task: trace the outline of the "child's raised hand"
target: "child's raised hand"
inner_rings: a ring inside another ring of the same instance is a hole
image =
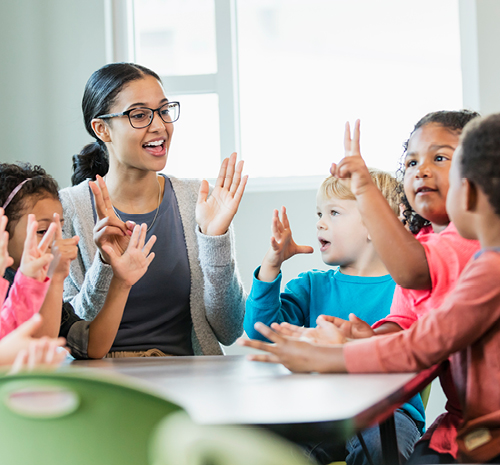
[[[71,261],[77,257],[78,251],[77,245],[79,241],[78,235],[68,239],[63,239],[59,214],[55,213],[53,221],[56,225],[55,236],[51,249],[54,258],[49,268],[48,275],[54,280],[64,281],[69,273]]]
[[[8,219],[4,214],[4,210],[0,207],[0,277],[3,277],[6,269],[12,265],[14,261],[12,257],[9,256],[8,249],[9,234],[6,230]]]
[[[134,284],[144,275],[155,256],[154,252],[150,253],[152,247],[156,241],[156,236],[153,235],[145,245],[147,229],[147,224],[142,224],[141,226],[137,225],[134,228],[127,248],[122,255],[117,255],[112,246],[108,244],[103,245],[104,250],[109,258],[109,262],[113,270],[114,276],[122,281],[125,285],[130,286]]]
[[[271,246],[265,256],[260,269],[258,279],[262,281],[269,282],[273,281],[277,276],[283,262],[297,254],[308,254],[313,253],[314,249],[308,246],[297,245],[293,239],[291,230],[285,207],[282,207],[282,222],[280,219],[278,210],[274,210],[272,224]]]
[[[360,339],[372,337],[376,334],[369,324],[362,320],[352,313],[349,316],[349,321],[347,321],[337,317],[326,315],[320,315],[317,319],[318,326],[325,327],[332,324],[342,333],[345,338],[350,339]]]
[[[110,263],[110,259],[103,245],[107,245],[107,251],[110,247],[116,255],[122,255],[128,247],[130,237],[135,224],[129,221],[125,223],[119,219],[114,210],[112,204],[107,187],[102,177],[97,174],[97,180],[88,182],[94,196],[96,212],[98,219],[93,231],[94,241],[100,251],[101,257],[105,263]]]
[[[38,223],[32,213],[28,215],[27,233],[19,269],[24,275],[38,280],[42,282],[47,278],[47,274],[50,264],[53,259],[53,255],[47,250],[52,243],[56,230],[56,224],[52,222],[38,245],[37,240],[37,233]]]
[[[218,177],[210,197],[208,197],[209,191],[209,186],[206,180],[202,181],[199,192],[196,208],[196,220],[202,233],[207,235],[214,236],[225,234],[229,227],[237,211],[247,183],[248,176],[241,177],[244,163],[241,159],[236,165],[237,154],[233,153],[230,157],[223,160]]]
[[[350,125],[348,121],[345,126],[344,141],[345,157],[337,164],[333,163],[330,169],[332,176],[342,179],[351,179],[350,188],[352,192],[356,197],[365,193],[367,187],[375,187],[365,162],[362,157],[360,151],[360,120],[358,119],[355,123],[352,139],[351,137]]]

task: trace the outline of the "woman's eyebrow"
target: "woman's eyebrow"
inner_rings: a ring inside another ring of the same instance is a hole
[[[147,104],[143,102],[138,102],[130,105],[126,108],[129,109],[135,107],[147,107]],[[163,99],[159,101],[160,105],[164,103],[168,103],[168,99],[167,98],[163,98]]]

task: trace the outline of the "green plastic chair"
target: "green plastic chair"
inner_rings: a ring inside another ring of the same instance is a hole
[[[270,432],[256,428],[229,426],[200,426],[192,422],[183,411],[172,415],[162,421],[152,439],[150,450],[151,465],[313,465],[296,446]]]
[[[148,465],[148,446],[152,432],[164,417],[180,410],[180,407],[123,378],[100,373],[98,375],[80,372],[32,373],[0,377],[0,440],[1,462],[10,465],[25,465],[29,464],[46,465]]]

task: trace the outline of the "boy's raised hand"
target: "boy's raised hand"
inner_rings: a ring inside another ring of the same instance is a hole
[[[127,248],[123,254],[119,255],[116,253],[111,245],[107,244],[103,245],[104,250],[109,258],[109,262],[113,270],[114,277],[118,278],[121,281],[127,286],[132,286],[144,275],[155,256],[154,252],[150,253],[152,247],[156,241],[156,237],[154,234],[145,245],[147,229],[147,224],[142,224],[141,226],[137,225],[134,228]]]
[[[54,213],[53,217],[53,221],[56,225],[55,235],[53,243],[51,247],[51,251],[54,258],[49,268],[48,274],[52,279],[52,281],[64,281],[69,274],[70,266],[71,261],[77,257],[78,251],[77,245],[80,237],[76,236],[64,240],[62,234],[62,229],[59,214]]]
[[[350,179],[350,188],[352,192],[356,197],[366,192],[367,188],[371,187],[375,187],[365,162],[362,157],[360,151],[360,120],[358,119],[355,123],[352,139],[351,137],[350,125],[348,121],[345,126],[344,141],[345,157],[337,164],[333,163],[330,169],[332,176],[342,179]]]
[[[122,255],[128,247],[130,237],[135,224],[129,221],[125,223],[119,219],[114,210],[112,204],[107,187],[102,177],[97,174],[96,181],[88,182],[94,196],[97,217],[98,219],[93,231],[94,241],[100,252],[101,257],[105,263],[109,263],[110,258],[103,247],[105,245],[111,247],[116,255]]]
[[[223,160],[215,186],[209,197],[209,185],[207,181],[203,180],[200,187],[196,208],[196,220],[203,234],[211,236],[215,236],[222,235],[226,233],[237,211],[249,176],[242,176],[242,172],[244,164],[242,159],[236,164],[237,155],[234,151],[230,157]]]
[[[4,214],[4,210],[0,207],[0,276],[4,277],[5,270],[13,264],[14,260],[9,256],[8,249],[9,234],[6,230],[8,219]]]
[[[282,208],[282,222],[280,219],[278,210],[274,210],[273,214],[272,227],[271,246],[264,258],[259,272],[258,279],[265,282],[271,282],[275,280],[278,275],[283,262],[297,254],[308,254],[313,253],[314,249],[308,246],[297,245],[293,239],[291,229],[284,205]]]
[[[52,243],[56,230],[56,224],[52,222],[39,244],[37,242],[37,233],[38,223],[32,213],[28,215],[27,233],[19,268],[22,274],[42,282],[46,279],[50,263],[53,259],[53,255],[47,250]]]
[[[318,326],[326,327],[329,325],[334,325],[338,331],[342,333],[345,338],[350,339],[360,339],[372,337],[376,334],[369,324],[356,316],[352,312],[349,316],[349,321],[347,321],[337,317],[326,315],[320,315],[317,319]]]

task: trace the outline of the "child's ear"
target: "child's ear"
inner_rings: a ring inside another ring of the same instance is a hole
[[[478,194],[476,185],[468,179],[462,179],[462,183],[464,183],[464,197],[462,200],[464,203],[465,211],[469,212],[473,212],[476,210],[478,201]]]
[[[109,132],[109,127],[102,119],[96,118],[91,121],[92,128],[97,137],[104,142],[110,142],[111,140]]]

